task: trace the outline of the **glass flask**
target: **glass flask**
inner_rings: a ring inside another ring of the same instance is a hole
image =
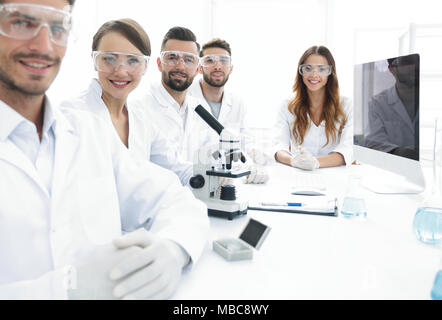
[[[365,218],[367,214],[365,200],[363,196],[363,193],[361,189],[361,176],[355,175],[351,175],[348,180],[347,190],[342,206],[341,211],[341,215],[348,218],[352,217],[356,217]]]
[[[431,245],[442,246],[442,196],[441,192],[442,164],[442,119],[436,119],[435,124],[434,136],[433,155],[432,178],[432,185],[431,194],[425,199],[416,212],[413,223],[413,229],[416,236],[420,241]]]
[[[442,300],[442,260],[441,258],[439,265],[439,267],[434,279],[433,286],[431,292],[431,299],[434,300]]]

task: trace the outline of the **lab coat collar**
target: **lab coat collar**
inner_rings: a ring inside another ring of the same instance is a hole
[[[161,106],[165,108],[172,106],[176,109],[180,107],[179,105],[166,89],[161,81],[158,83],[156,83],[152,85],[153,89],[152,92],[156,92],[160,93],[156,96]]]
[[[24,117],[4,102],[0,100],[0,140],[5,141],[9,136],[22,121],[28,121]]]
[[[20,123],[25,122],[30,122],[19,113],[4,102],[0,100],[0,140],[5,141],[17,127]],[[53,108],[50,102],[46,96],[44,102],[44,112],[43,129],[43,133],[47,133],[51,128],[55,131],[56,124],[60,117],[57,109]]]
[[[55,121],[54,126],[54,132],[57,138],[57,134],[61,134],[67,132],[71,134],[75,134],[75,130],[72,126],[71,124],[62,113],[59,109],[58,107],[53,107],[52,110],[54,114]]]
[[[109,112],[107,107],[102,99],[102,88],[100,83],[97,78],[93,78],[91,82],[87,91],[86,100],[87,106],[90,111],[98,115],[103,118],[110,118]]]
[[[43,128],[49,129],[52,128],[55,136],[55,156],[52,188],[53,192],[52,195],[57,192],[58,185],[62,184],[65,178],[65,174],[56,173],[56,171],[65,172],[70,165],[78,146],[76,136],[72,134],[73,128],[58,108],[53,108],[46,96],[45,101],[45,121]],[[33,179],[45,195],[49,196],[45,186],[42,183],[33,165],[25,155],[21,152],[17,146],[7,139],[11,132],[22,122],[27,120],[13,109],[4,103],[0,101],[0,130],[2,137],[2,148],[0,148],[0,158],[6,161],[20,169],[32,179]],[[3,126],[4,123],[8,125]]]

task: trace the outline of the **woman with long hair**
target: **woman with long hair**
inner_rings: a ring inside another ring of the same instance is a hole
[[[61,107],[80,109],[91,112],[107,121],[113,126],[118,137],[135,158],[139,159],[148,160],[176,173],[180,179],[183,185],[187,185],[193,172],[193,164],[185,160],[168,140],[166,135],[148,116],[143,109],[133,104],[128,103],[128,97],[138,86],[147,69],[151,51],[150,39],[142,26],[132,19],[127,19],[112,20],[103,24],[94,35],[92,43],[92,57],[95,69],[97,73],[97,78],[92,79],[88,89],[77,96],[62,102]]]
[[[321,167],[328,167],[344,165],[350,165],[352,161],[353,121],[352,108],[348,99],[340,96],[335,61],[330,51],[325,46],[314,46],[305,51],[299,61],[298,71],[293,89],[295,95],[292,99],[284,101],[278,115],[276,128],[277,132],[275,151],[274,155],[276,160],[282,163],[306,170],[312,170]]]

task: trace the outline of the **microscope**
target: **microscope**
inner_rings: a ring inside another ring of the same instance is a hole
[[[222,126],[203,106],[199,105],[194,110],[210,127],[218,133],[219,137],[219,147],[209,146],[203,147],[195,154],[193,176],[190,180],[190,185],[195,197],[205,202],[208,208],[208,215],[224,218],[231,220],[236,217],[247,214],[248,201],[241,199],[241,195],[237,194],[236,186],[233,184],[220,185],[221,190],[218,192],[219,184],[224,180],[235,179],[250,175],[250,170],[241,170],[241,163],[245,163],[246,159],[241,150],[240,137]]]

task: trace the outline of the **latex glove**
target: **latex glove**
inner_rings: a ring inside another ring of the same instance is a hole
[[[248,150],[247,155],[249,157],[253,160],[253,162],[259,165],[265,165],[274,162],[274,158],[273,158],[264,152],[258,149],[254,148]]]
[[[306,170],[313,170],[319,168],[319,161],[309,152],[306,149],[299,147],[299,152],[292,156],[291,160],[290,158],[290,163],[292,167],[295,167]]]
[[[125,259],[133,255],[142,250],[140,247],[132,247],[120,250],[111,244],[103,246],[97,247],[93,253],[91,254],[89,259],[78,265],[74,266],[76,270],[76,283],[73,289],[68,290],[68,298],[72,300],[100,300],[115,299],[112,293],[114,287],[117,283],[109,278],[109,272],[112,266],[116,265]]]
[[[126,299],[165,299],[171,296],[177,287],[180,279],[183,266],[187,264],[189,257],[181,247],[171,240],[163,239],[144,229],[139,229],[113,241],[113,243],[118,249],[128,248],[132,246],[139,246],[141,250],[118,265],[112,268],[110,272],[110,279],[119,281],[113,292],[116,297]]]
[[[269,179],[269,175],[266,168],[262,166],[255,164],[248,164],[250,165],[246,165],[246,169],[251,171],[251,173],[243,178],[243,182],[245,183],[262,184],[266,183]]]

